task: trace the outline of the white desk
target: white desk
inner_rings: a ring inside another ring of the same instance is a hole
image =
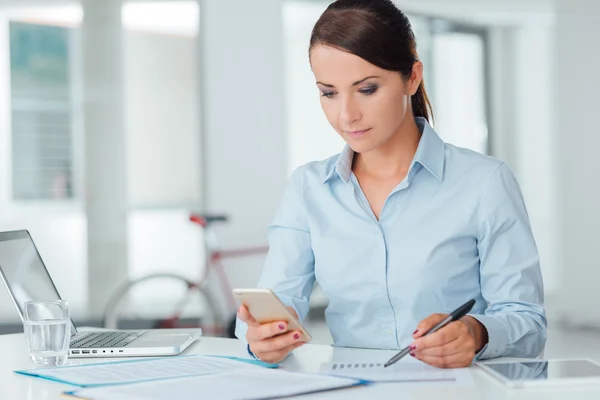
[[[508,399],[512,400],[529,399],[547,400],[573,398],[580,400],[589,399],[600,399],[600,385],[569,387],[563,389],[509,390],[477,368],[473,366],[470,371],[474,382],[472,386],[464,387],[449,387],[441,388],[417,386],[413,387],[406,384],[379,384],[311,395],[301,397],[305,399],[378,399],[461,400],[476,399],[493,400]],[[61,399],[60,393],[73,387],[39,379],[25,377],[12,373],[17,369],[26,369],[31,367],[23,334],[0,336],[0,400],[36,400]],[[357,357],[368,357],[375,360],[386,360],[395,352],[391,351],[333,348],[329,346],[308,344],[298,349],[282,365],[284,369],[312,372],[318,371],[320,364],[326,362],[354,361]],[[246,350],[242,343],[234,339],[206,338],[201,339],[185,352],[188,354],[210,354],[240,356],[247,356]],[[97,362],[101,359],[71,359],[68,363],[82,363]],[[194,394],[193,398],[200,398],[198,394]]]

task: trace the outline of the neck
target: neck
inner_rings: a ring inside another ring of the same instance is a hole
[[[377,148],[365,153],[355,154],[353,162],[353,170],[358,173],[367,175],[380,180],[402,177],[406,175],[416,152],[421,137],[421,133],[416,123],[414,118],[406,118],[395,134],[386,142]]]

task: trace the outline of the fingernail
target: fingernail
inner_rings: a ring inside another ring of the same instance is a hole
[[[411,355],[409,356],[415,357],[415,353],[411,351],[409,354]]]
[[[282,324],[278,324],[280,325],[278,326],[280,330],[284,330],[285,328],[286,327]]]
[[[416,350],[416,345],[413,344],[409,346],[409,349],[412,351]]]
[[[413,335],[417,333],[418,333],[419,330],[418,329],[414,331],[413,334]]]
[[[296,340],[300,339],[300,335],[298,334],[294,334],[294,336],[293,336],[295,340]]]

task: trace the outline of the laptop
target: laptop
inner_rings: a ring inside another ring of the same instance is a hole
[[[139,356],[162,356],[179,354],[201,336],[201,329],[179,329],[131,331],[127,330],[113,331],[102,330],[79,332],[71,319],[71,337],[69,353],[69,357],[116,357]],[[50,276],[28,231],[27,230],[8,232],[0,232],[0,275],[23,321],[24,318],[24,304],[28,301],[33,300],[44,301],[61,299],[53,281]]]

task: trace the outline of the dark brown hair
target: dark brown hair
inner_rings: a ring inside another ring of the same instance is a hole
[[[331,46],[353,54],[383,69],[398,72],[406,79],[410,77],[414,63],[418,61],[418,56],[415,37],[410,23],[406,15],[389,0],[338,0],[329,5],[317,22],[312,31],[309,50],[319,44]],[[433,117],[432,108],[422,81],[416,93],[411,99],[414,116],[425,117],[430,123]]]

